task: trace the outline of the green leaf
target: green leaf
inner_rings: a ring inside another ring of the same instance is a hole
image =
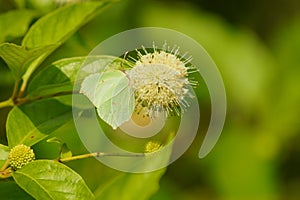
[[[72,152],[68,147],[66,143],[63,143],[62,145],[60,158],[65,158],[72,157]]]
[[[54,131],[63,125],[68,121],[72,119],[72,114],[71,107],[63,104],[56,100],[52,99],[46,99],[29,104],[25,104],[13,108],[8,115],[6,127],[7,131],[7,135],[9,147],[13,147],[19,144],[24,144],[30,146],[34,145],[41,140],[45,138]]]
[[[121,66],[121,62],[127,62],[124,60],[116,57],[110,56],[97,56],[93,57],[81,57],[67,58],[59,60],[48,66],[36,75],[32,80],[28,86],[28,95],[31,97],[50,95],[58,93],[67,93],[73,90],[75,80],[79,82],[86,76],[96,72],[100,72],[109,66],[109,68],[116,68]],[[80,77],[76,77],[79,75],[80,73]],[[82,70],[80,70],[82,66]],[[83,66],[81,65],[86,64]]]
[[[63,1],[51,0],[14,0],[18,7],[21,8],[25,7],[31,9],[39,11],[40,14],[42,15],[47,13],[50,12],[58,7]]]
[[[123,124],[125,122],[129,120],[134,110],[135,106],[134,94],[133,89],[129,86],[126,87],[126,88],[122,90],[119,94],[113,97],[107,101],[102,104],[97,108],[97,112],[100,118],[102,119],[110,125],[111,125],[113,129],[115,129],[119,126]]]
[[[55,161],[45,160],[37,160],[26,165],[22,168],[14,173],[13,177],[17,184],[28,193],[36,199],[40,199],[45,200],[50,199],[67,199],[71,200],[84,199],[94,199],[94,196],[80,175],[79,175],[71,169],[64,165],[60,163]]]
[[[128,86],[129,82],[129,80],[123,72],[116,70],[111,70],[113,71],[109,71],[101,73],[96,73],[89,76],[85,78],[81,85],[81,87],[80,92],[87,96],[89,100],[93,103],[95,107],[98,107],[102,105],[102,104],[118,94],[119,93],[126,87]]]
[[[27,49],[32,50],[46,46],[52,46],[52,48],[41,56],[39,57],[39,61],[33,65],[26,67],[27,70],[23,77],[24,82],[26,83],[39,64],[51,53],[58,47],[83,25],[86,23],[105,7],[110,3],[107,2],[82,2],[68,5],[60,8],[39,19],[29,30],[25,36],[22,42],[22,47],[25,47]]]
[[[31,65],[35,66],[39,64],[45,57],[47,55],[54,49],[56,48],[56,45],[50,45],[37,48],[30,50],[28,50],[24,47],[11,43],[4,43],[0,45],[0,55],[7,64],[16,80],[20,80],[22,76]],[[37,63],[33,62],[37,61]]]
[[[55,137],[48,139],[47,142],[50,142],[59,144],[60,148],[60,153],[59,158],[63,158],[72,157],[72,151],[68,148],[67,144],[62,142],[59,138]]]
[[[73,85],[76,78],[78,72],[81,66],[85,59],[85,57],[79,57],[77,58],[69,58],[60,60],[55,62],[49,66],[44,69],[39,73],[35,76],[28,86],[28,94],[32,97],[49,95],[58,93],[69,92],[73,90]]]
[[[6,200],[33,200],[33,198],[18,186],[13,179],[7,179],[4,181],[0,181],[0,197],[2,197]]]
[[[8,157],[9,151],[9,147],[4,145],[0,144],[0,168],[3,166]]]
[[[165,172],[167,168],[163,168],[158,170],[147,173],[141,173],[137,174],[131,173],[125,173],[123,172],[113,178],[109,179],[105,184],[101,185],[96,189],[94,193],[97,199],[114,200],[114,199],[125,200],[130,200],[134,199],[145,200],[149,199],[152,194],[156,192],[159,188],[159,181],[162,176]],[[150,169],[152,170],[164,163],[167,166],[172,150],[173,144],[164,147],[164,151],[159,151],[147,154],[145,158],[147,162],[144,163],[143,166],[139,166],[139,168]],[[167,140],[170,141],[172,137]]]
[[[75,3],[64,6],[46,15],[38,20],[29,30],[22,41],[22,45],[30,49],[34,48],[53,44],[62,43],[84,24],[88,22],[91,19],[110,3],[108,2],[82,2],[80,3]]]
[[[156,192],[160,188],[158,183],[161,177],[164,173],[166,169],[162,169],[154,172],[140,174],[124,173],[114,178],[110,181],[100,187],[96,189],[95,193],[96,199],[103,200],[101,199],[110,200],[116,200],[114,199],[123,200],[130,200],[134,199],[145,200],[149,199],[152,194]]]
[[[51,137],[53,138],[47,139],[47,142],[52,143],[56,143],[60,145],[61,145],[61,141],[56,137]]]
[[[4,152],[8,152],[9,151],[9,147],[5,145],[0,144],[0,159],[3,159],[3,154]]]
[[[0,15],[0,43],[10,40],[14,38],[23,36],[26,32],[28,28],[30,23],[37,13],[35,11],[31,10],[13,10],[8,12],[7,12]]]
[[[59,158],[63,158],[72,157],[72,151],[68,148],[67,144],[62,142],[59,138],[55,137],[48,139],[47,142],[54,143],[60,144],[59,145],[60,147]]]

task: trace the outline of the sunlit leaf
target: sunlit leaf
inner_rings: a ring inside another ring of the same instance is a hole
[[[31,65],[26,67],[27,70],[23,78],[27,81],[32,73],[44,59],[58,47],[83,25],[95,16],[105,7],[110,4],[107,2],[82,2],[68,5],[60,8],[46,15],[41,18],[30,28],[28,32],[23,39],[21,48],[25,48],[31,50],[51,45],[53,48],[45,53],[39,57],[39,62],[35,63],[35,65]]]
[[[6,200],[34,200],[34,198],[32,197],[19,187],[14,181],[10,179],[8,181],[7,179],[4,181],[0,181],[0,197]]]
[[[24,8],[25,7],[31,9],[36,10],[40,12],[40,14],[45,14],[57,8],[58,5],[61,0],[60,1],[54,0],[14,0],[15,4],[20,8]]]
[[[26,32],[32,19],[37,15],[36,11],[30,10],[21,9],[19,10],[14,10],[4,13],[0,15],[0,43],[10,40],[14,38],[23,36]]]
[[[60,93],[68,92],[72,92],[73,88],[73,84],[76,78],[77,73],[81,66],[81,65],[85,58],[83,56],[78,58],[69,58],[60,60],[55,62],[49,66],[44,69],[36,75],[30,83],[28,87],[28,93],[30,97],[42,96]]]
[[[66,143],[63,143],[62,145],[60,158],[65,158],[72,157],[72,152],[68,147]]]
[[[22,76],[34,61],[38,60],[39,62],[33,64],[37,65],[41,62],[44,57],[48,54],[55,48],[56,48],[56,45],[50,45],[37,48],[30,50],[28,50],[24,47],[11,43],[4,43],[0,45],[0,55],[7,64],[16,80],[20,80]]]
[[[7,128],[7,137],[10,148],[19,144],[24,144],[30,146],[38,142],[46,137],[58,128],[68,121],[72,119],[71,107],[62,104],[56,100],[52,99],[45,100],[39,101],[29,104],[24,104],[20,106],[14,107],[11,111],[8,116],[6,128]]]
[[[124,60],[116,57],[110,56],[96,56],[94,57],[81,57],[67,58],[59,60],[48,66],[36,75],[33,79],[28,86],[28,95],[32,97],[50,95],[60,93],[70,93],[73,89],[75,81],[80,82],[84,77],[94,73],[101,72],[109,66],[110,69],[119,67]],[[79,70],[81,72],[78,74]],[[85,64],[85,66],[81,65]],[[78,77],[80,73],[80,77]]]
[[[44,200],[51,199],[51,200],[62,199],[76,200],[81,199],[94,199],[94,196],[80,175],[79,175],[71,169],[64,165],[60,163],[55,161],[45,160],[38,160],[30,163],[26,165],[21,169],[14,172],[13,177],[19,186],[36,199],[40,199]]]
[[[55,137],[48,139],[47,142],[54,143],[55,143],[59,144],[60,148],[60,153],[59,158],[63,158],[72,157],[72,151],[68,148],[67,144],[62,142],[59,138]]]
[[[105,2],[87,2],[75,3],[59,8],[53,12],[50,13],[39,19],[29,30],[22,41],[22,45],[30,49],[42,46],[60,43],[62,43],[77,30],[91,19],[110,3],[107,1]]]
[[[47,142],[52,143],[62,144],[61,143],[61,142],[57,137],[53,137],[49,139],[47,139]]]

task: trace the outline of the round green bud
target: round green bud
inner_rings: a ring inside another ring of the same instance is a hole
[[[12,148],[9,153],[8,158],[12,169],[16,170],[22,168],[22,167],[35,159],[35,155],[32,149],[28,146],[21,144]]]
[[[150,141],[146,144],[145,148],[145,152],[147,153],[151,153],[159,150],[160,148],[161,150],[162,145],[158,142]]]

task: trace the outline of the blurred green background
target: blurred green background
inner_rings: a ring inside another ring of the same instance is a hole
[[[161,180],[159,190],[151,199],[156,200],[196,200],[200,199],[225,200],[296,200],[300,199],[300,64],[300,1],[294,0],[276,0],[272,1],[264,0],[257,1],[249,0],[240,1],[236,0],[191,0],[187,1],[157,0],[140,1],[136,0],[125,0],[117,2],[91,22],[82,28],[49,58],[43,65],[60,58],[83,55],[87,55],[97,44],[108,37],[127,29],[146,26],[155,26],[169,28],[179,31],[195,39],[206,49],[216,63],[223,77],[226,89],[228,101],[227,117],[224,130],[217,144],[211,153],[203,159],[198,159],[198,152],[206,131],[210,115],[210,101],[207,91],[203,89],[203,96],[200,95],[201,119],[199,133],[189,150],[178,160],[168,167],[167,171]],[[0,60],[0,100],[4,100],[10,96],[13,84],[13,80],[4,62]],[[32,0],[25,6],[45,13],[54,8],[50,5],[40,3],[49,1],[40,1]],[[1,143],[5,143],[5,121],[8,109],[0,109],[0,127]],[[5,12],[15,7],[15,2],[0,0],[0,11]],[[21,38],[5,38],[9,41],[19,42]],[[85,174],[91,177],[95,175],[86,170]],[[78,167],[76,162],[73,167]],[[88,184],[93,185],[92,181]]]

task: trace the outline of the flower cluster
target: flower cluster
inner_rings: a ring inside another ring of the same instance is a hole
[[[136,108],[143,109],[143,113],[151,117],[155,117],[160,112],[167,111],[166,114],[174,110],[179,115],[178,106],[188,106],[184,98],[188,92],[187,86],[190,84],[188,78],[188,68],[185,63],[188,63],[181,60],[183,59],[178,57],[178,49],[175,50],[174,55],[172,50],[170,53],[165,50],[157,50],[155,47],[153,53],[148,53],[146,49],[144,49],[145,55],[138,51],[138,59],[132,69],[127,72],[129,78],[135,91]],[[144,108],[147,108],[146,113]]]
[[[23,144],[21,144],[16,146],[11,149],[9,154],[8,157],[11,167],[15,170],[22,168],[22,167],[35,159],[35,155],[33,151],[30,147]]]
[[[146,144],[145,149],[145,153],[152,153],[157,151],[161,149],[162,147],[162,145],[158,142],[151,141],[147,143]]]

